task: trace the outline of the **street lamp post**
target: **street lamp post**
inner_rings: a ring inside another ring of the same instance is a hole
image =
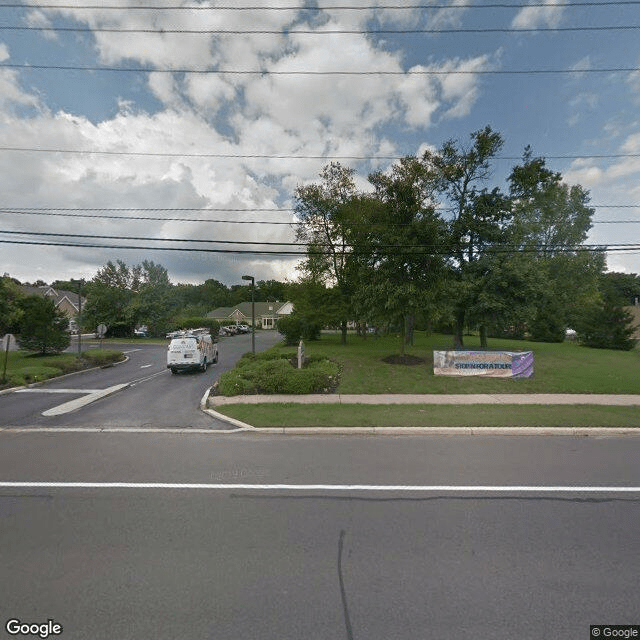
[[[82,311],[82,288],[84,284],[84,279],[76,280],[72,280],[70,281],[78,284],[78,314],[77,318],[78,336],[78,358],[81,358],[82,354],[82,332],[81,325],[82,317],[81,319]]]
[[[255,284],[255,280],[253,276],[247,275],[243,275],[242,278],[244,280],[251,280],[251,291],[252,313],[252,353],[255,358],[255,303],[254,296]]]

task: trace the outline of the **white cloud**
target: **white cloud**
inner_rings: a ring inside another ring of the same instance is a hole
[[[534,6],[523,8],[512,20],[511,27],[518,29],[531,29],[543,27],[555,27],[559,26],[564,13],[561,0],[551,0],[548,4],[557,6]]]

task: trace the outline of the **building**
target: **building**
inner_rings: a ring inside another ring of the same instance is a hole
[[[288,316],[293,310],[293,304],[290,302],[276,302],[255,302],[255,307],[256,327],[260,327],[264,329],[273,329],[279,317]],[[231,307],[221,307],[209,312],[205,317],[214,319],[221,323],[225,323],[232,322],[236,324],[246,324],[251,326],[252,322],[252,302],[243,302]]]
[[[39,295],[53,300],[56,307],[65,313],[70,320],[75,320],[79,314],[81,304],[84,306],[86,299],[81,297],[76,293],[68,291],[57,290],[48,285],[35,287],[22,285],[21,288],[25,295]]]

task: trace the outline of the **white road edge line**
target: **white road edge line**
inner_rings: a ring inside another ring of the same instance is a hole
[[[76,410],[89,404],[97,400],[112,394],[128,386],[128,382],[123,384],[119,384],[84,396],[62,404],[42,412],[42,416],[58,416]]]
[[[443,485],[375,485],[355,484],[351,485],[329,484],[271,484],[191,483],[147,483],[107,482],[22,482],[0,481],[0,488],[32,488],[89,489],[175,489],[198,490],[244,490],[267,491],[279,490],[292,491],[379,492],[431,492],[448,493],[461,492],[484,493],[640,493],[640,486],[527,486],[507,485],[503,486]]]

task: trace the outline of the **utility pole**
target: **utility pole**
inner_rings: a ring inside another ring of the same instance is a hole
[[[255,358],[255,301],[254,297],[255,285],[255,280],[253,276],[247,275],[243,275],[242,278],[244,280],[251,280],[251,291],[252,313],[252,353]]]

